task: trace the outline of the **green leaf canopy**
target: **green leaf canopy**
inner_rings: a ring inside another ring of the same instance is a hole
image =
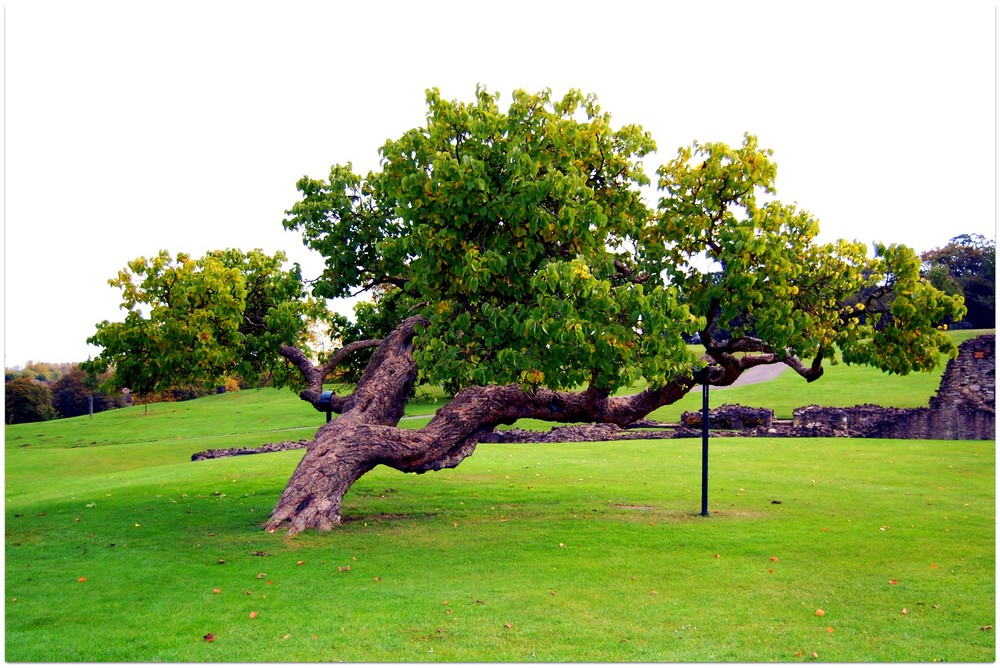
[[[288,211],[283,225],[302,232],[304,243],[327,257],[326,269],[315,290],[320,297],[346,296],[377,286],[402,292],[428,320],[415,354],[424,378],[451,387],[513,383],[562,389],[587,386],[609,393],[643,379],[658,387],[698,366],[682,336],[700,332],[712,361],[735,370],[757,362],[734,362],[736,355],[751,354],[762,364],[805,358],[834,360],[837,346],[847,362],[871,364],[896,373],[932,368],[940,351],[954,350],[935,325],[961,311],[961,300],[945,296],[921,280],[913,251],[900,246],[879,247],[873,258],[859,242],[814,243],[819,224],[810,214],[774,199],[775,163],[752,135],[738,149],[719,143],[681,147],[676,158],[658,169],[661,197],[655,209],[648,205],[642,189],[652,185],[642,163],[656,148],[652,137],[635,124],[615,127],[594,96],[571,91],[561,98],[516,90],[506,111],[499,108],[499,96],[479,87],[473,102],[445,101],[436,89],[428,91],[426,124],[384,143],[380,170],[361,178],[349,165],[332,167],[328,180],[300,179],[301,200]]]

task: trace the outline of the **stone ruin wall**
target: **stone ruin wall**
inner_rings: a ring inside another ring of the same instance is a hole
[[[903,409],[866,405],[844,408],[809,406],[794,410],[794,428],[817,428],[828,429],[843,435],[874,438],[966,440],[995,440],[995,335],[988,334],[967,341],[959,346],[959,357],[949,362],[936,395],[930,400],[928,408]]]
[[[718,408],[709,410],[709,428],[720,430],[740,430],[761,428],[770,428],[774,420],[774,414],[771,409],[747,407],[736,404],[725,404]],[[701,429],[703,416],[701,410],[682,413],[681,423],[682,427],[693,429]]]

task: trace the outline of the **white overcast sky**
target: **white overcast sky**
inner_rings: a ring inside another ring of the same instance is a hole
[[[583,1],[239,2],[63,2],[10,0],[4,9],[4,350],[6,367],[35,361],[76,362],[99,352],[84,343],[98,321],[121,319],[120,294],[106,283],[128,260],[164,249],[198,255],[215,248],[284,250],[314,277],[322,262],[281,226],[284,211],[296,201],[295,181],[301,176],[326,177],[331,164],[353,162],[357,172],[377,168],[379,146],[425,120],[425,89],[437,86],[448,99],[472,99],[477,82],[503,94],[503,104],[513,89],[593,92],[616,124],[637,123],[652,133],[660,152],[645,162],[649,174],[692,140],[739,143],[745,130],[757,135],[779,166],[778,197],[813,212],[820,219],[822,237],[906,243],[924,252],[963,232],[996,236],[996,2],[971,0],[940,2]]]

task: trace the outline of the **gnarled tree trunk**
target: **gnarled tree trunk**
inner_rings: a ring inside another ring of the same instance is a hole
[[[702,377],[680,376],[663,387],[624,397],[611,397],[592,388],[582,392],[561,392],[540,388],[532,392],[517,385],[468,387],[462,390],[419,431],[397,428],[418,373],[412,355],[415,327],[425,321],[419,316],[406,320],[385,339],[360,342],[345,347],[323,366],[314,367],[298,349],[286,348],[282,354],[298,366],[310,384],[299,396],[324,411],[328,407],[321,403],[323,378],[349,353],[360,348],[378,346],[352,395],[333,398],[328,406],[341,415],[321,428],[289,481],[266,525],[271,533],[285,526],[290,535],[308,529],[329,530],[342,522],[341,506],[346,491],[363,475],[380,464],[405,472],[420,473],[454,467],[474,452],[479,441],[497,427],[526,417],[557,422],[602,422],[625,427],[660,407],[679,400],[699,381],[728,386],[748,367],[777,361],[760,357],[739,357],[719,351]],[[784,361],[805,376],[810,370],[791,358]]]

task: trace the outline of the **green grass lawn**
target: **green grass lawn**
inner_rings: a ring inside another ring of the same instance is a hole
[[[380,467],[359,481],[345,499],[345,525],[327,534],[308,532],[289,539],[260,530],[300,457],[300,451],[191,462],[194,451],[308,437],[325,418],[287,391],[252,390],[175,404],[157,404],[50,423],[5,427],[5,659],[12,662],[112,661],[116,662],[731,661],[995,661],[995,443],[834,439],[712,439],[709,518],[700,517],[700,440],[681,440],[567,444],[484,444],[457,469],[417,477]],[[425,416],[441,402],[424,395],[406,411]],[[842,365],[808,388],[839,383]],[[806,383],[787,373],[774,384],[794,379],[797,398]],[[713,396],[758,389],[751,386],[713,392]]]

